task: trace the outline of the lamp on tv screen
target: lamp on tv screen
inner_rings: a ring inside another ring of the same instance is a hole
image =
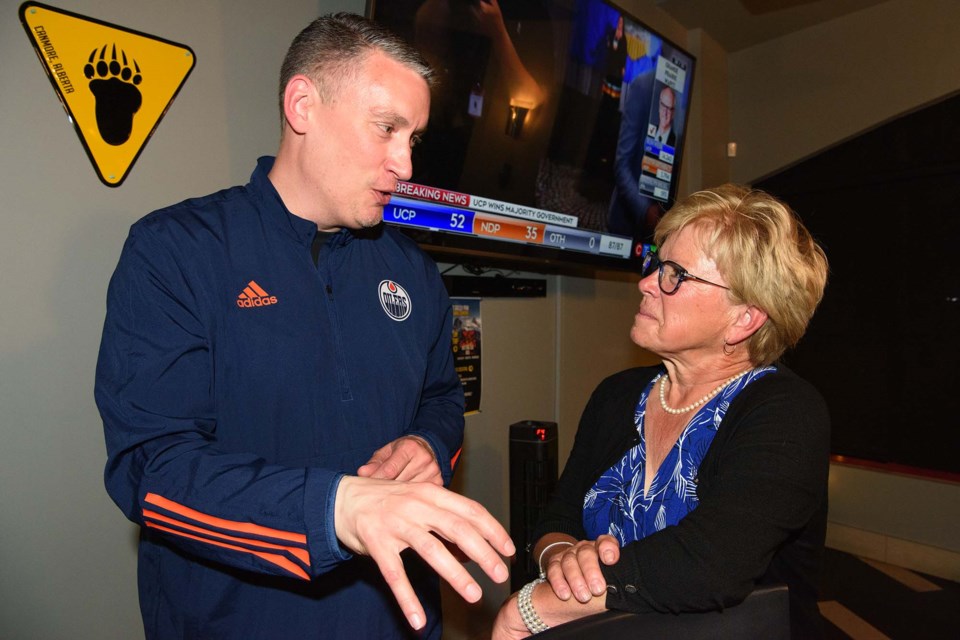
[[[410,182],[401,182],[383,214],[386,222],[397,225],[441,259],[459,262],[512,263],[538,271],[589,268],[636,270],[657,221],[676,196],[695,60],[691,55],[613,5],[601,0],[370,0],[367,14],[415,44],[438,73],[427,132],[414,151],[414,172]]]

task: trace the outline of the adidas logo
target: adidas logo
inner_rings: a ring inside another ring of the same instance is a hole
[[[244,308],[268,306],[278,303],[277,297],[269,295],[266,291],[255,282],[251,280],[238,297],[236,302],[238,307]]]

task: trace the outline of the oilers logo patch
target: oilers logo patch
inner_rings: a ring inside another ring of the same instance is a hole
[[[379,298],[383,309],[390,318],[396,321],[403,321],[407,319],[411,312],[411,303],[409,295],[403,287],[391,280],[384,280],[379,283],[378,292]]]

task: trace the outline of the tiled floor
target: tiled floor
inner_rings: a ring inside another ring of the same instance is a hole
[[[887,638],[894,640],[935,640],[960,638],[960,583],[920,574],[874,561],[863,559],[827,548],[821,585],[820,608],[825,618],[825,635],[827,640],[881,640]]]

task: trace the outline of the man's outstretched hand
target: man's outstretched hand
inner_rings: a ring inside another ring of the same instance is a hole
[[[480,586],[437,536],[457,546],[467,557],[476,562],[491,579],[499,583],[506,581],[509,575],[507,567],[500,556],[513,556],[516,550],[506,530],[478,503],[429,482],[402,482],[352,476],[342,477],[337,491],[335,509],[335,528],[338,539],[353,552],[373,557],[411,626],[420,630],[426,623],[425,614],[404,570],[400,554],[406,548],[413,549],[468,602],[477,602],[482,595]]]

